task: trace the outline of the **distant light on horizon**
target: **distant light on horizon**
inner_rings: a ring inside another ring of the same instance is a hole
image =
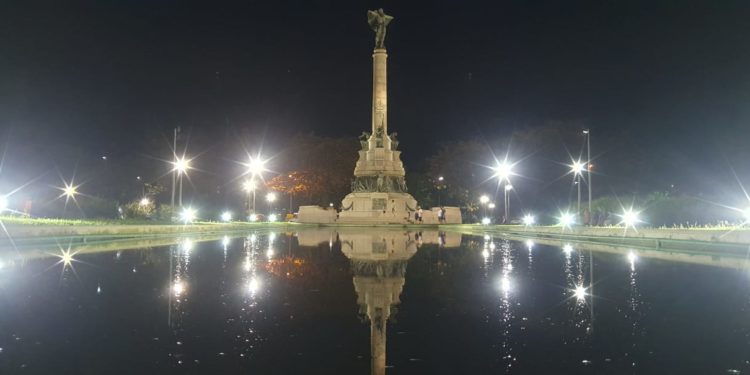
[[[256,222],[258,219],[258,215],[256,214],[252,214],[249,216],[249,220],[252,222]]]
[[[196,219],[197,215],[197,211],[191,207],[185,207],[181,213],[180,218],[185,224],[190,223],[191,223]]]
[[[142,207],[147,206],[150,204],[150,201],[146,196],[139,201],[139,205]]]
[[[486,217],[482,219],[481,222],[484,225],[489,225],[491,223],[491,219],[487,217]]]
[[[221,220],[225,222],[228,222],[232,220],[232,214],[230,211],[226,211],[221,214]]]
[[[270,214],[268,217],[268,221],[271,222],[275,222],[277,219],[277,215],[275,214]]]
[[[535,218],[534,216],[530,214],[526,214],[523,218],[523,224],[526,226],[531,226],[535,224]]]
[[[621,224],[625,226],[626,228],[631,227],[635,228],[636,224],[640,223],[641,221],[639,217],[639,213],[630,208],[631,209],[624,210],[622,214],[620,215],[621,219]]]
[[[572,213],[566,212],[562,213],[561,212],[561,216],[558,219],[560,227],[561,226],[566,227],[571,227],[574,223],[575,225],[575,217]]]

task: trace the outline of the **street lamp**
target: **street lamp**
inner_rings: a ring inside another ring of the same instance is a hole
[[[514,164],[511,163],[506,160],[498,163],[494,169],[495,173],[495,176],[499,179],[499,183],[504,185],[504,213],[503,222],[508,221],[509,217],[509,203],[508,192],[512,189],[512,185],[510,185],[510,176],[514,174],[512,169]]]
[[[510,204],[509,191],[513,189],[513,184],[512,186],[509,182],[505,185],[504,190],[504,204],[505,210],[504,217],[504,221],[510,222],[509,213],[510,213],[509,204]]]
[[[262,159],[260,155],[254,158],[250,157],[248,164],[247,162],[248,172],[253,177],[261,175],[264,170],[265,172],[265,167],[266,161]]]
[[[272,210],[272,204],[276,199],[276,194],[272,192],[268,192],[265,197],[268,204],[269,212],[269,214]]]
[[[183,176],[187,173],[187,170],[190,169],[190,160],[184,157],[179,157],[175,156],[175,161],[172,162],[173,166],[173,170],[177,175],[177,180],[179,187],[178,202],[178,206],[182,207]]]
[[[246,202],[246,208],[248,216],[256,212],[256,204],[255,206],[256,198],[256,184],[254,178],[253,179],[247,180],[243,182],[243,189],[248,195]],[[252,211],[250,211],[249,196],[250,193],[252,193]]]
[[[437,183],[435,187],[437,191],[438,199],[438,206],[442,206],[441,201],[441,191],[445,189],[447,187],[444,183],[444,177],[440,175],[437,179]]]
[[[486,195],[481,195],[479,199],[480,204],[484,205],[484,215],[486,218],[487,214],[487,208],[486,204],[490,201],[490,198]]]
[[[575,184],[577,185],[577,214],[580,214],[581,196],[581,178],[585,167],[588,163],[583,164],[580,160],[575,161],[570,165],[571,171],[574,175]]]

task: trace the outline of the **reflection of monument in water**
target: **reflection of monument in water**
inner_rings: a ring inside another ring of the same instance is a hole
[[[400,158],[399,143],[396,137],[397,133],[388,133],[387,67],[387,53],[384,43],[387,27],[393,18],[380,9],[376,11],[368,11],[368,23],[375,32],[375,47],[373,51],[373,82],[371,132],[363,132],[359,138],[361,147],[355,169],[350,193],[343,199],[338,219],[333,209],[325,209],[315,206],[300,206],[299,222],[318,223],[334,222],[349,223],[369,223],[378,224],[399,223],[404,224],[413,221],[413,214],[417,209],[417,201],[408,193],[405,181],[405,169]],[[446,208],[446,216],[448,223],[461,223],[460,209],[454,207]],[[428,222],[437,224],[435,212],[430,211],[423,213]]]
[[[408,232],[391,230],[379,231],[365,231],[353,229],[341,229],[335,232],[329,231],[302,231],[297,234],[300,246],[312,246],[327,242],[327,238],[337,238],[341,245],[341,250],[350,261],[353,274],[353,282],[361,314],[367,317],[370,323],[371,365],[372,374],[385,374],[386,360],[386,336],[387,322],[394,314],[393,307],[400,303],[400,296],[404,287],[407,264],[411,257],[415,255],[421,245],[436,245],[440,247],[459,247],[462,235],[458,233],[432,231],[416,232]]]
[[[356,234],[339,233],[342,251],[350,260],[354,276],[353,281],[360,312],[370,320],[371,365],[372,374],[385,374],[386,358],[386,328],[387,321],[391,315],[392,306],[400,303],[399,297],[405,284],[405,273],[408,260],[417,252],[417,239],[414,233],[392,232],[374,232]]]

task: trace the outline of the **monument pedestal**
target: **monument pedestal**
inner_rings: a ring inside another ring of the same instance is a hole
[[[338,222],[343,223],[397,224],[404,224],[413,222],[413,213],[417,206],[416,200],[409,193],[387,192],[354,192],[347,195],[342,202],[342,210],[339,214]]]

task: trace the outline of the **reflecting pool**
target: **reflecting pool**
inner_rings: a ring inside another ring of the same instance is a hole
[[[318,373],[334,374],[623,373],[750,373],[750,263],[746,258],[522,238],[510,238],[431,231],[333,229],[290,232],[258,232],[203,237],[66,240],[0,251],[0,374],[78,373],[83,374],[251,373],[295,374]]]

